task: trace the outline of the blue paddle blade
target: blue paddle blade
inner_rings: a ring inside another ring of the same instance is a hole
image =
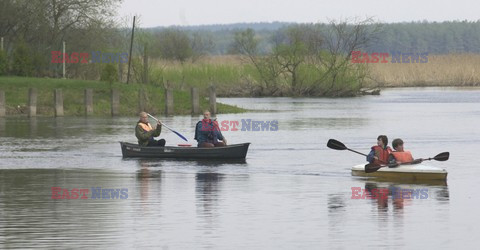
[[[173,132],[179,136],[179,137],[188,142],[188,141],[184,136],[177,132],[172,130],[172,132]]]

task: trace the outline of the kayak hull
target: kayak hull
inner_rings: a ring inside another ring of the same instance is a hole
[[[250,143],[236,144],[230,145],[223,147],[206,148],[190,147],[173,147],[169,146],[163,147],[143,147],[136,144],[125,142],[120,142],[122,151],[122,156],[125,158],[155,158],[178,159],[210,159],[214,160],[223,159],[245,159],[247,154]]]
[[[407,180],[447,180],[447,170],[422,164],[402,165],[395,168],[382,167],[378,171],[371,173],[365,173],[365,164],[357,165],[352,168],[352,176],[373,177],[386,179]]]

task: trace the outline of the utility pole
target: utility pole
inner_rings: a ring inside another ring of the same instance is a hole
[[[133,22],[131,38],[130,48],[129,57],[128,65],[127,76],[127,84],[129,84],[130,76],[131,56],[132,58],[132,49],[134,36],[135,22],[135,17],[134,15]]]
[[[66,78],[65,75],[65,62],[66,64],[65,60],[66,62],[65,46],[65,41],[63,41],[63,76],[64,80]]]

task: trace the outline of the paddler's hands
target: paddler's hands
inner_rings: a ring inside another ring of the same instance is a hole
[[[423,162],[423,159],[416,159],[412,161],[412,164],[417,164]]]

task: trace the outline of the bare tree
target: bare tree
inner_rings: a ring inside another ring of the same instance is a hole
[[[254,65],[260,76],[260,78],[263,83],[260,87],[262,93],[269,95],[274,95],[278,90],[277,86],[278,82],[278,78],[281,74],[281,70],[277,63],[275,62],[275,58],[270,56],[258,56],[258,39],[255,38],[255,31],[252,29],[247,29],[243,31],[239,31],[235,32],[234,36],[234,40],[229,49],[230,53],[235,53],[243,55],[247,57],[248,61]]]
[[[316,82],[316,86],[325,86],[321,94],[324,95],[343,95],[342,91],[356,91],[356,89],[351,89],[348,85],[352,83],[345,80],[349,78],[359,84],[357,88],[360,88],[362,82],[366,76],[365,66],[360,64],[352,64],[350,61],[352,52],[367,47],[370,41],[375,38],[380,29],[379,25],[375,24],[372,18],[368,18],[364,20],[351,22],[347,20],[341,21],[331,21],[329,25],[325,27],[325,48],[328,53],[320,53],[313,59],[318,70],[322,73],[320,78]],[[345,88],[341,88],[342,83]]]

